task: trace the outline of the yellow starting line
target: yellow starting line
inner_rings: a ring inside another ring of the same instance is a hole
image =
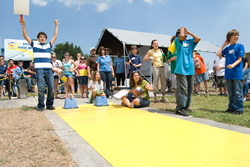
[[[250,135],[245,134],[209,126],[149,112],[136,109],[131,109],[110,103],[110,106],[104,107],[95,107],[93,104],[81,105],[78,109],[66,110],[58,108],[54,111],[79,134],[84,139],[101,155],[114,167],[203,167],[250,167]]]

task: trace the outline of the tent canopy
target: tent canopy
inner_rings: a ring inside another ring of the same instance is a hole
[[[133,45],[137,45],[137,47],[146,46],[151,46],[151,41],[154,39],[158,40],[159,46],[166,54],[168,48],[171,44],[170,42],[171,36],[162,34],[147,33],[141,32],[132,31],[116,29],[108,28],[104,28],[100,37],[97,43],[96,48],[97,50],[101,46],[107,47],[112,49],[112,53],[110,54],[116,54],[117,50],[118,51],[123,54],[123,42],[128,50],[129,50],[132,44]],[[200,41],[194,50],[203,52],[216,53],[219,49],[218,47],[210,42],[204,41]]]

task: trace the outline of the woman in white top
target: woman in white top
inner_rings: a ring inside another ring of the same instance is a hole
[[[106,96],[104,92],[103,81],[101,79],[100,73],[96,71],[95,70],[94,75],[92,79],[89,83],[88,85],[89,95],[89,103],[92,103],[96,96]]]

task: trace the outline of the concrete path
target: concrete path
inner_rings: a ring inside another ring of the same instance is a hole
[[[45,110],[45,114],[49,121],[53,124],[55,132],[61,139],[64,142],[77,166],[84,167],[107,167],[112,166],[99,154],[81,137],[66,123],[53,111]],[[230,125],[209,120],[199,118],[195,118],[191,116],[188,117],[184,117],[176,115],[172,112],[168,112],[149,108],[144,108],[144,110],[151,112],[169,116],[194,122],[212,126],[225,129],[234,131],[247,134],[250,134],[250,128],[243,127],[234,125]],[[26,99],[0,100],[0,108],[12,108],[24,106],[24,105],[29,106],[37,106],[37,97],[29,97]],[[60,107],[64,106],[64,100],[60,99],[55,99],[54,107]],[[79,105],[87,104],[87,99],[80,99],[76,94],[76,100]],[[120,104],[121,102],[120,100],[112,99],[107,100],[116,104]]]

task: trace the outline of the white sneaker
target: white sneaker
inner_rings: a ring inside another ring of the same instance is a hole
[[[247,99],[245,98],[243,98],[244,103]]]

